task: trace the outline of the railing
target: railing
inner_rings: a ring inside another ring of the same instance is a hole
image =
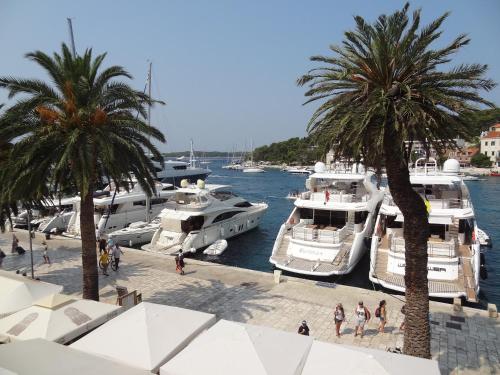
[[[348,230],[347,225],[338,230],[319,229],[307,228],[301,226],[295,226],[292,230],[292,238],[294,239],[308,241],[313,241],[321,243],[325,243],[338,244],[342,242],[348,234]]]
[[[454,239],[447,242],[433,242],[429,241],[427,244],[428,253],[429,257],[445,257],[452,258],[456,257],[456,249],[457,245]],[[398,253],[405,253],[405,240],[400,237],[392,237],[390,243],[390,251]]]
[[[330,192],[328,202],[341,203],[366,202],[369,198],[368,193],[362,196],[358,196],[355,194],[351,194],[339,192]],[[300,199],[321,202],[326,202],[326,196],[324,191],[319,192],[305,192],[300,194]]]
[[[469,199],[449,198],[444,198],[440,199],[427,197],[428,202],[429,201],[431,209],[451,209],[455,208],[460,209],[467,208],[471,207],[471,203]],[[396,206],[396,205],[392,197],[386,195],[383,200],[384,205],[392,206]]]

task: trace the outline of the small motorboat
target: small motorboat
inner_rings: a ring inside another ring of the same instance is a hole
[[[286,198],[291,200],[295,200],[299,198],[300,196],[300,192],[296,190],[294,191],[289,192],[289,193]]]
[[[461,177],[463,181],[479,181],[480,179],[479,177],[471,175],[461,175],[463,176],[459,176]]]
[[[477,237],[481,246],[487,247],[490,248],[492,247],[492,242],[490,238],[486,232],[479,228],[477,230]]]
[[[205,249],[203,252],[206,255],[217,255],[215,256],[222,254],[226,249],[228,245],[227,241],[223,239],[220,239],[215,242]]]
[[[491,171],[490,174],[490,176],[495,177],[500,177],[500,171]]]

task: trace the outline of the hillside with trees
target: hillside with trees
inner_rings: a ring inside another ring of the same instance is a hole
[[[272,144],[259,147],[254,150],[254,160],[262,161],[266,161],[279,164],[283,163],[292,164],[312,164],[315,162],[324,158],[322,149],[315,144],[310,137],[301,138],[295,137],[285,141],[272,143]]]

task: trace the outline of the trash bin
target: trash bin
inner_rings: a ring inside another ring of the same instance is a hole
[[[281,279],[282,271],[280,270],[274,270],[274,280],[276,284],[279,284]]]

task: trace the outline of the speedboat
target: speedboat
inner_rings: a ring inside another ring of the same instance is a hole
[[[442,171],[438,170],[437,163],[433,158],[429,162],[424,159],[418,159],[414,171],[410,176],[410,181],[414,189],[426,203],[428,209],[429,235],[427,248],[428,256],[428,267],[429,293],[430,297],[452,298],[465,297],[468,301],[477,302],[480,274],[485,274],[486,270],[481,263],[480,248],[478,237],[478,230],[473,207],[467,187],[459,175],[460,167],[458,160],[449,159],[444,163]],[[405,241],[403,234],[405,222],[402,214],[389,193],[385,197],[380,208],[371,245],[371,257],[369,277],[372,282],[400,292],[405,292]],[[423,161],[423,168],[419,167]]]
[[[73,207],[75,199],[74,197],[70,198],[62,198],[60,201],[52,203],[58,203],[52,205],[49,210],[48,213],[40,223],[38,227],[38,230],[44,233],[62,232],[66,230],[69,223],[73,214]]]
[[[305,175],[309,175],[313,172],[308,169],[304,167],[290,167],[286,169],[286,173],[287,172],[291,174]]]
[[[479,228],[477,228],[477,237],[481,246],[482,246],[490,248],[492,247],[492,243],[491,239],[487,233],[483,230]]]
[[[251,203],[229,191],[228,186],[220,185],[206,185],[202,180],[195,185],[188,185],[187,182],[175,192],[175,196],[167,202],[159,215],[160,225],[149,244],[142,246],[144,250],[171,254],[181,250],[185,252],[193,252],[198,249],[206,247],[221,239],[227,239],[246,232],[258,226],[268,207],[267,203]]]
[[[160,225],[160,218],[155,218],[150,222],[144,221],[140,221],[132,223],[127,227],[113,232],[108,234],[106,238],[114,240],[113,242],[123,246],[131,246],[142,244],[149,243],[153,237],[154,234]]]
[[[366,251],[365,240],[371,236],[376,215],[377,206],[383,198],[384,191],[377,189],[373,172],[365,172],[361,165],[353,165],[351,170],[346,168],[327,171],[324,163],[318,162],[315,166],[315,172],[306,181],[307,191],[300,194],[294,202],[294,207],[286,222],[282,224],[275,241],[270,260],[277,268],[299,274],[318,276],[326,276],[346,274],[351,272]]]
[[[113,183],[109,184],[100,194],[100,196],[94,197],[94,220],[101,234],[107,234],[120,229],[128,227],[132,223],[140,221],[148,221],[148,218],[153,218],[157,216],[164,206],[165,202],[175,193],[173,185],[156,182],[156,194],[149,199],[137,181],[133,181],[128,190],[123,188],[117,189]],[[73,210],[74,211],[67,228],[67,234],[75,236],[80,236],[80,199],[75,199]],[[149,213],[146,207],[149,206]]]
[[[246,167],[241,170],[245,173],[261,173],[265,172],[265,170],[261,168],[253,166],[249,166],[251,167]]]

